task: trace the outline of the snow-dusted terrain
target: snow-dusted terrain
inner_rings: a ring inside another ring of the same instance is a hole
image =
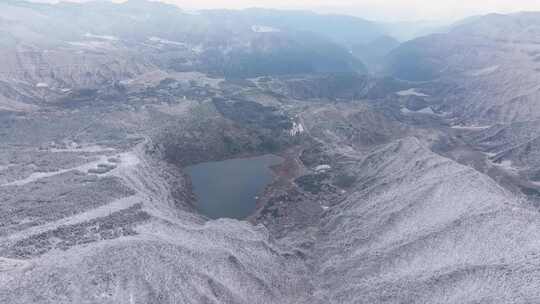
[[[4,64],[0,65],[0,304],[83,303],[110,304],[229,303],[455,303],[540,303],[540,126],[534,97],[539,94],[535,69],[537,15],[483,16],[471,25],[399,46],[423,45],[429,58],[447,69],[434,79],[417,82],[361,74],[363,66],[336,42],[286,26],[266,26],[264,11],[218,12],[185,13],[169,5],[145,1],[131,1],[121,4],[104,3],[47,5],[10,1],[0,3],[0,52]],[[274,180],[257,198],[256,212],[244,220],[210,219],[200,214],[186,167],[198,163],[266,154],[280,155],[284,162],[272,167]],[[458,55],[440,57],[439,40],[446,35],[462,47],[444,49]],[[521,39],[520,43],[500,40],[510,35]],[[473,49],[478,56],[464,56],[461,51]]]

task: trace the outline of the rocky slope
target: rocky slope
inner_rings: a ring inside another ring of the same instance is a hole
[[[538,284],[538,220],[537,211],[525,208],[511,195],[498,186],[489,178],[470,168],[462,166],[429,152],[415,139],[404,139],[374,151],[357,165],[359,181],[351,194],[338,205],[327,211],[321,219],[321,228],[315,235],[314,243],[317,271],[318,294],[321,298],[333,303],[472,303],[476,302],[505,303],[524,303],[540,297],[535,288]]]
[[[491,15],[475,18],[459,24],[446,34],[437,34],[419,38],[403,44],[389,55],[387,66],[388,73],[399,78],[415,81],[429,81],[425,86],[440,87],[433,92],[435,102],[440,108],[456,117],[458,123],[479,124],[507,123],[539,119],[540,111],[538,104],[538,79],[540,75],[540,64],[538,56],[540,52],[538,34],[540,28],[538,13],[522,13],[511,15]]]

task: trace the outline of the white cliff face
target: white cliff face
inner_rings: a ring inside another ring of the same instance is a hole
[[[295,136],[301,134],[305,131],[303,125],[301,123],[293,122],[293,126],[292,127],[289,131],[289,133],[291,136]]]

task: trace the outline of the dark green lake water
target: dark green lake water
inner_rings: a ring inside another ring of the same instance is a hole
[[[185,172],[190,176],[192,183],[194,192],[197,198],[196,206],[201,213],[213,219],[222,218],[227,218],[244,219],[255,211],[257,201],[256,196],[260,195],[273,179],[273,175],[270,167],[278,164],[284,161],[280,157],[273,155],[264,155],[264,156],[203,163],[187,167]]]

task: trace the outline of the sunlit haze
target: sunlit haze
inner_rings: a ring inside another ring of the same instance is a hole
[[[453,20],[472,15],[491,13],[506,13],[522,11],[540,11],[540,0],[450,0],[435,1],[431,0],[330,0],[297,0],[293,1],[285,0],[196,0],[161,0],[165,2],[175,4],[184,9],[211,9],[216,8],[239,9],[253,7],[311,10],[321,13],[333,13],[354,15],[374,20],[385,21],[418,20]],[[36,0],[33,2],[59,2],[55,0]],[[73,2],[82,2],[86,0],[73,0]],[[124,2],[119,0],[114,2]]]

